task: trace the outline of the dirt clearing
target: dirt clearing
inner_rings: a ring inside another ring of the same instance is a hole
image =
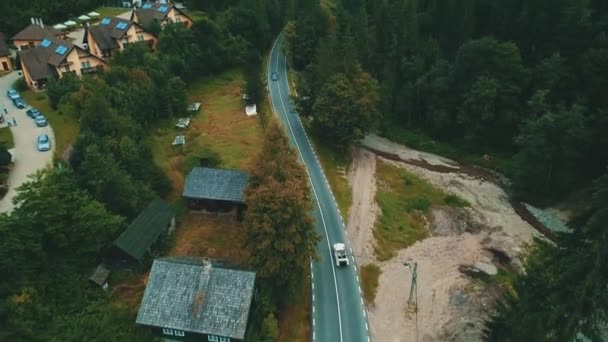
[[[539,233],[516,213],[511,204],[508,195],[500,186],[499,176],[489,179],[469,171],[452,160],[406,148],[384,139],[365,140],[364,145],[381,154],[397,156],[406,162],[389,161],[369,151],[355,150],[350,176],[353,193],[353,203],[350,211],[347,228],[353,252],[361,264],[376,263],[381,270],[375,304],[368,307],[369,319],[373,339],[380,341],[416,341],[416,322],[413,308],[407,304],[410,289],[411,273],[404,267],[403,262],[418,262],[418,329],[419,341],[480,341],[483,322],[494,302],[498,292],[481,282],[473,280],[460,271],[464,268],[484,272],[495,273],[501,261],[512,260],[517,264],[522,250]],[[376,158],[403,168],[430,183],[446,193],[455,195],[469,202],[471,207],[433,206],[427,216],[430,220],[425,224],[430,236],[400,251],[390,260],[379,262],[375,259],[373,232],[375,220],[381,213],[375,202],[376,184]]]

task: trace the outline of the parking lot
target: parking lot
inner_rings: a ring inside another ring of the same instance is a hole
[[[16,189],[22,184],[27,181],[29,175],[33,174],[39,170],[52,165],[53,153],[55,146],[55,139],[53,131],[50,125],[43,127],[37,127],[33,119],[26,115],[26,109],[17,109],[12,102],[6,95],[7,90],[11,88],[15,80],[20,78],[16,71],[12,73],[0,78],[0,110],[2,110],[2,105],[6,106],[8,113],[5,117],[5,122],[0,125],[0,127],[7,127],[9,120],[11,123],[11,129],[14,139],[14,149],[12,150],[14,162],[14,166],[8,179],[9,190],[5,197],[0,201],[0,212],[10,212],[13,208],[12,200],[16,194]],[[45,133],[50,137],[51,143],[51,150],[43,152],[38,151],[36,142],[38,135]],[[12,124],[16,121],[16,126]]]

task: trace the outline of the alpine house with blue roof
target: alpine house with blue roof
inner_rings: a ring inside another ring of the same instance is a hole
[[[98,57],[91,54],[87,51],[69,42],[51,37],[42,40],[38,46],[17,52],[18,54],[25,80],[29,87],[40,89],[44,88],[49,79],[54,78],[60,78],[68,74],[73,74],[79,77],[85,74],[90,74],[109,69],[109,65],[104,61]]]
[[[102,58],[109,58],[123,50],[128,46],[134,43],[140,43],[145,44],[152,49],[156,49],[157,39],[154,35],[145,31],[143,27],[133,21],[117,18],[106,17],[101,20],[98,25],[86,27],[86,31],[84,37],[84,42],[91,53]]]
[[[245,171],[237,170],[219,169],[204,167],[194,167],[186,177],[182,196],[187,199],[189,208],[195,210],[224,211],[224,212],[236,209],[239,217],[245,206],[244,190],[248,183],[248,175]]]
[[[149,27],[154,22],[158,23],[162,28],[169,23],[179,23],[184,25],[185,27],[190,28],[193,22],[191,18],[173,4],[166,3],[146,2],[141,7],[134,10],[131,15],[131,20],[138,23],[144,27]]]
[[[208,259],[184,257],[168,257],[154,260],[136,320],[137,324],[150,327],[166,336],[214,342],[244,341],[246,334],[250,309],[254,295],[255,277],[254,272],[223,268],[212,264]]]

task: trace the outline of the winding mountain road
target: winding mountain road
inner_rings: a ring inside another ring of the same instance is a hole
[[[314,212],[317,230],[323,239],[318,246],[319,261],[311,264],[312,289],[312,340],[324,342],[349,342],[370,341],[369,329],[359,279],[357,265],[346,237],[344,224],[335,200],[315,152],[301,122],[290,101],[291,90],[288,83],[286,58],[281,50],[282,36],[278,37],[273,46],[270,54],[267,73],[270,96],[273,109],[282,123],[292,144],[296,148],[310,179],[316,206]],[[337,267],[332,256],[331,246],[337,242],[345,242],[351,252],[351,265],[347,267]],[[277,72],[278,80],[272,81],[271,74]]]

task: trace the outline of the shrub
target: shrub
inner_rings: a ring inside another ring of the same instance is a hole
[[[412,199],[408,199],[405,203],[405,207],[408,212],[415,211],[421,211],[425,213],[428,212],[429,209],[432,204],[432,203],[428,198],[424,197],[417,197]]]
[[[24,77],[21,77],[14,82],[13,87],[16,91],[21,92],[28,90],[28,87]]]
[[[12,156],[7,150],[5,146],[0,145],[0,166],[5,166],[10,164],[12,160]]]
[[[466,207],[471,206],[469,202],[455,195],[448,195],[444,197],[444,203],[447,205],[455,207]]]
[[[379,277],[381,273],[381,269],[375,264],[368,264],[361,267],[361,285],[365,300],[367,304],[373,304],[376,296],[377,290],[379,283]]]

